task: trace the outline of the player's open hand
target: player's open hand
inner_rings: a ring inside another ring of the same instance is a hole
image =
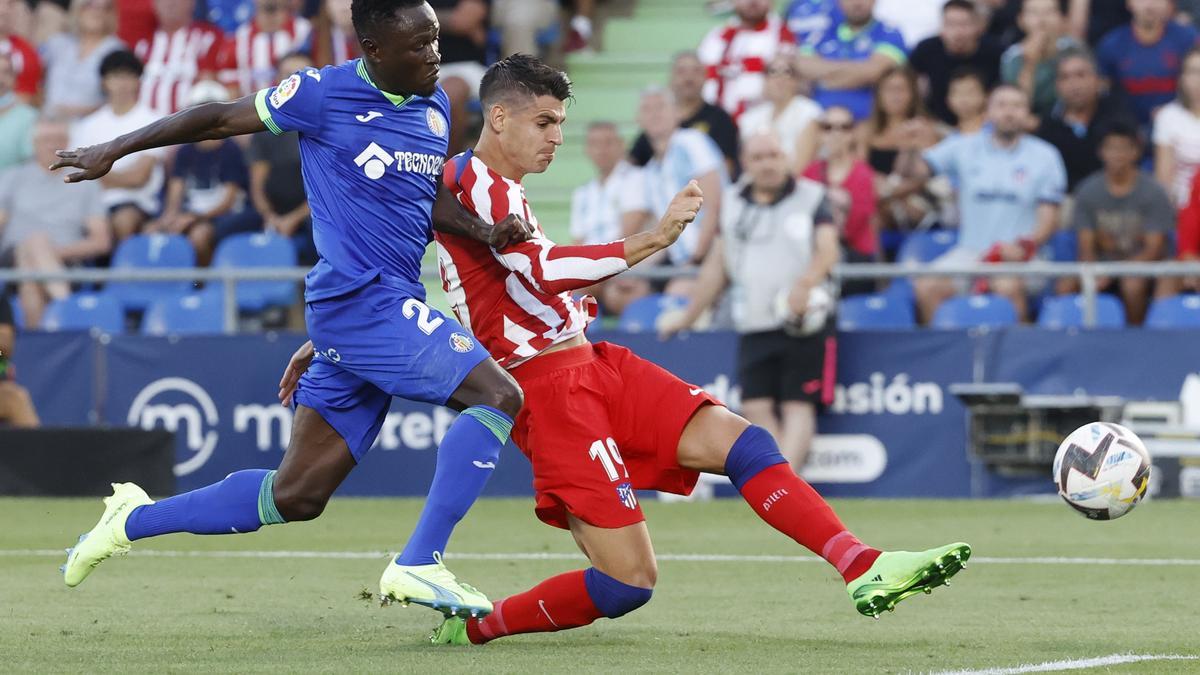
[[[693,180],[688,183],[671,201],[659,224],[659,233],[665,237],[668,246],[676,241],[688,224],[694,221],[703,204],[703,193],[697,182]]]
[[[280,382],[278,397],[282,405],[286,407],[291,407],[293,395],[297,389],[300,378],[307,370],[314,356],[314,348],[311,340],[303,344],[292,356]]]
[[[499,250],[513,244],[519,243],[534,238],[534,227],[521,216],[516,214],[510,214],[494,225],[490,233],[489,245],[493,248]]]
[[[58,150],[55,155],[60,159],[48,168],[53,171],[63,168],[75,168],[81,170],[68,173],[64,178],[64,182],[75,183],[87,180],[95,180],[107,174],[111,169],[116,157],[111,157],[108,144],[102,144],[69,150]]]

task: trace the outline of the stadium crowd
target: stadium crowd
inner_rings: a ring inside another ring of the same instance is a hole
[[[673,57],[666,88],[647,88],[627,119],[592,123],[585,144],[597,177],[573,193],[569,232],[579,243],[605,241],[638,232],[657,220],[673,193],[694,178],[707,194],[702,216],[658,264],[681,268],[702,265],[724,232],[747,227],[746,209],[727,208],[750,183],[743,169],[748,140],[765,134],[778,142],[790,183],[822,183],[843,261],[920,261],[935,265],[1005,261],[1200,259],[1200,97],[1199,2],[1164,0],[804,0],[725,0],[695,11],[729,12],[694,49]],[[34,270],[107,265],[121,242],[146,232],[185,235],[196,265],[212,264],[222,243],[238,234],[267,232],[288,240],[300,265],[315,259],[294,134],[212,142],[123,158],[99,184],[66,186],[46,169],[56,148],[100,143],[190,105],[247,95],[302,67],[338,63],[359,55],[346,0],[0,0],[0,266]],[[588,50],[599,44],[592,0],[429,0],[441,19],[442,83],[451,99],[451,155],[468,146],[480,112],[474,100],[485,65],[509,53]],[[968,285],[948,278],[895,283],[888,291],[914,305],[921,322],[932,323],[945,300],[968,290],[1006,297],[1020,320],[1031,320],[1046,295],[1079,291],[1073,279],[1031,285],[1012,278],[982,278]],[[667,282],[621,277],[595,290],[608,317],[646,296],[692,298],[696,281],[680,277]],[[1152,298],[1198,290],[1195,279],[1101,279],[1101,290],[1121,297],[1130,323],[1141,323]],[[27,282],[15,289],[23,325],[38,328],[47,305],[73,293],[65,282]],[[952,242],[931,254],[912,243],[940,231]],[[846,282],[841,295],[879,291],[875,283]],[[633,118],[641,131],[628,147],[619,130]],[[711,303],[715,323],[736,324],[720,303]]]

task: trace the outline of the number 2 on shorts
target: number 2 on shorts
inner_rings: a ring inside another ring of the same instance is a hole
[[[410,319],[417,315],[417,326],[425,335],[431,335],[440,326],[444,323],[444,319],[440,317],[430,318],[430,308],[425,304],[414,298],[409,298],[403,303],[402,312],[405,317]]]
[[[615,481],[619,478],[616,465],[620,465],[626,479],[630,477],[613,438],[608,438],[604,440],[597,440],[591,445],[589,453],[592,460],[599,459],[610,481]]]

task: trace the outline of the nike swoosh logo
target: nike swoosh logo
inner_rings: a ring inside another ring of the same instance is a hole
[[[357,115],[355,116],[357,120],[364,123],[369,122],[375,118],[382,117],[382,113],[375,111],[370,111],[364,115]]]
[[[481,462],[476,460],[472,463],[477,467],[483,469],[494,469],[496,466],[494,462]]]
[[[689,393],[693,396],[696,396],[700,394],[704,390],[701,388],[696,388],[692,389],[689,389]]]
[[[543,613],[553,626],[557,628],[559,626],[553,619],[549,613],[546,608],[543,600],[539,599],[538,603],[540,608]]]

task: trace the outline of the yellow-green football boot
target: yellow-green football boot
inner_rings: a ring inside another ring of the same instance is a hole
[[[486,596],[470,585],[460,581],[445,566],[439,553],[434,552],[435,564],[407,566],[390,561],[382,576],[380,583],[380,601],[384,606],[397,601],[403,605],[414,603],[432,608],[443,613],[447,617],[482,617],[491,613],[493,606]]]
[[[60,567],[67,586],[74,587],[80,584],[100,562],[114,555],[123,555],[129,551],[131,544],[125,533],[125,524],[130,514],[136,507],[154,503],[140,487],[132,483],[113,483],[113,496],[104,498],[105,509],[99,521],[88,533],[81,535],[74,547],[67,550],[68,556],[66,563]]]
[[[860,613],[877,619],[884,610],[893,611],[897,603],[919,592],[930,593],[935,586],[949,585],[949,579],[963,569],[971,554],[970,545],[960,542],[920,552],[899,551],[882,553],[866,572],[847,584],[847,591]]]

